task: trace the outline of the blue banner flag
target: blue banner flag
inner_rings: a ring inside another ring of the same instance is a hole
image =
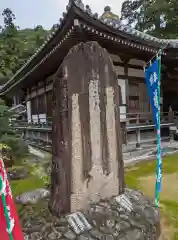
[[[145,75],[148,92],[150,98],[151,108],[152,106],[153,119],[155,124],[157,141],[157,160],[156,177],[155,196],[155,201],[157,207],[159,204],[159,194],[161,190],[162,174],[162,165],[161,146],[161,134],[160,129],[161,131],[160,122],[160,85],[161,61],[161,57],[159,57],[145,69]]]

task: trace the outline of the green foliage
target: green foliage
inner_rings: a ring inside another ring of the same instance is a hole
[[[40,47],[48,34],[48,31],[44,30],[42,26],[37,26],[33,29],[26,29],[20,30],[14,23],[15,19],[15,15],[13,13],[11,9],[7,8],[3,10],[2,15],[4,19],[4,23],[3,26],[0,26],[0,85],[1,85],[8,81],[12,76],[29,58],[35,52],[36,48]],[[8,111],[8,107],[5,104],[3,100],[0,99],[0,143],[4,143],[11,147],[13,157],[16,157],[22,155],[27,151],[27,147],[21,139],[17,137],[12,129],[9,125],[9,120],[12,114]]]
[[[25,142],[13,135],[4,135],[0,138],[0,142],[3,144],[7,144],[5,145],[10,146],[12,153],[13,157],[17,157],[16,158],[25,154],[28,152],[28,147]]]
[[[9,151],[7,152],[6,156],[10,154],[7,159],[11,158],[11,157],[15,158],[25,154],[28,152],[28,148],[24,141],[19,138],[15,135],[15,133],[9,124],[9,118],[11,117],[11,113],[7,110],[10,109],[7,107],[2,99],[0,99],[0,143],[9,146],[11,149],[11,155]]]
[[[9,111],[8,113],[8,108],[5,104],[5,103],[1,98],[0,101],[0,138],[5,134],[13,134],[13,133],[12,129],[9,126],[9,119],[11,115]]]
[[[46,29],[45,31],[42,26],[37,26],[33,29],[26,29],[20,30],[14,23],[15,19],[15,15],[13,13],[11,9],[7,8],[3,10],[2,15],[4,19],[4,25],[0,27],[0,84],[5,82],[20,68],[35,51],[39,46],[41,46],[44,41],[49,33]]]
[[[34,156],[29,154],[28,156],[22,158],[18,158],[17,164],[19,164],[20,165],[13,166],[10,168],[8,168],[8,170],[17,169],[23,169],[24,167],[28,170],[29,174],[29,177],[19,180],[11,180],[10,183],[13,195],[14,199],[15,198],[20,195],[27,192],[32,191],[38,188],[45,188],[46,186],[46,181],[37,174],[36,176],[34,173],[34,167],[38,167],[41,168],[40,164],[37,166],[30,163],[31,159],[34,159]],[[24,215],[27,215],[27,219],[29,218],[29,214],[33,215],[33,216],[37,214],[41,216],[48,210],[47,201],[43,200],[38,203],[39,204],[31,205],[26,205],[26,206],[19,204],[17,204],[17,208],[19,216],[21,220],[24,220]]]
[[[178,36],[178,5],[176,0],[151,0],[147,1],[143,0],[138,0],[130,1],[132,0],[127,0],[123,3],[121,13],[121,18],[127,21],[129,25],[134,25],[136,29],[146,32],[153,35],[157,37],[166,38],[177,38]]]

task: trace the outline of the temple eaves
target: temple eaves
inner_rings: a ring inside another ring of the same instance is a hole
[[[124,34],[129,38],[133,37],[139,41],[143,41],[148,44],[152,45],[156,44],[160,46],[160,48],[167,46],[170,48],[178,48],[178,39],[160,39],[139,31],[135,29],[130,26],[122,24],[118,16],[112,13],[110,8],[106,7],[104,12],[100,18],[97,13],[92,13],[92,11],[89,5],[84,5],[82,1],[83,0],[69,0],[69,2],[67,6],[66,7],[66,13],[63,13],[63,17],[61,18],[60,18],[59,22],[56,26],[55,30],[50,34],[46,40],[35,52],[28,60],[14,75],[4,86],[0,91],[1,95],[4,90],[4,88],[6,88],[14,82],[14,81],[23,70],[35,59],[40,52],[45,49],[48,44],[56,35],[60,30],[61,29],[66,18],[66,16],[70,9],[74,7],[74,8],[78,9],[89,17],[95,21],[96,21],[108,27],[112,30],[112,29],[119,33],[118,34],[122,33]]]
[[[118,16],[112,13],[110,8],[108,7],[110,9],[105,8],[105,11],[100,18],[97,13],[92,13],[92,11],[88,4],[85,6],[82,1],[83,0],[69,0],[69,2],[66,8],[67,13],[73,4],[74,5],[79,8],[84,12],[86,13],[95,20],[101,21],[103,23],[119,31],[122,31],[126,33],[137,37],[143,40],[144,40],[165,45],[169,44],[170,46],[174,48],[178,48],[178,39],[161,39],[139,31],[128,25],[122,24]],[[63,18],[60,18],[60,23],[53,33],[51,33],[48,38],[40,48],[36,50],[36,54],[37,53],[41,50],[40,49],[44,47],[53,36],[58,29],[59,29],[62,22],[65,17],[66,13],[64,11],[63,13]]]

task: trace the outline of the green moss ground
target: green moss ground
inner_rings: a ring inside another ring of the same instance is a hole
[[[10,183],[12,191],[13,197],[14,199],[18,196],[26,192],[32,191],[38,188],[44,188],[47,180],[49,181],[49,177],[42,180],[38,174],[36,176],[34,173],[34,168],[37,167],[33,164],[30,164],[25,161],[35,157],[30,155],[27,155],[15,162],[15,165],[10,169],[17,168],[27,168],[29,172],[29,177],[19,180],[11,180]],[[17,208],[19,215],[20,218],[26,212],[30,213],[30,211],[34,213],[36,212],[37,213],[43,208],[43,204],[40,202],[39,206],[38,204],[30,207],[26,206],[18,205],[17,203]],[[45,205],[46,207],[46,202]]]
[[[166,230],[167,240],[178,240],[178,199],[173,197],[168,199],[163,194],[160,199],[161,213],[162,220],[163,226]],[[125,169],[125,177],[126,183],[130,188],[139,189],[147,194],[147,186],[141,183],[141,178],[145,178],[151,176],[155,174],[156,164],[156,160],[151,160],[153,161],[142,162],[133,166],[129,167]],[[38,188],[43,188],[45,185],[44,180],[39,178],[39,176],[32,174],[28,178],[20,180],[12,181],[10,182],[14,198],[22,193],[34,190]],[[29,214],[33,215],[34,213],[38,215],[44,214],[44,210],[47,209],[47,202],[41,202],[34,206],[28,207],[30,206],[22,207],[21,205],[17,205],[18,212],[20,218],[26,214],[28,219]],[[164,157],[163,162],[163,177],[169,174],[169,175],[178,173],[178,154],[176,155],[172,155]],[[29,172],[32,172],[34,169],[33,165],[28,165],[30,164],[25,163],[24,159],[20,159],[13,167],[18,168],[25,166],[28,168]],[[178,186],[178,176],[177,181],[168,183],[174,188],[174,187]],[[31,158],[31,156],[25,156],[25,160]],[[154,195],[154,190],[152,196]]]
[[[25,179],[19,180],[17,180],[11,181],[11,185],[13,196],[14,198],[19,195],[25,192],[31,191],[38,188],[42,188],[44,187],[44,183],[42,179],[41,179],[36,176],[31,176]]]
[[[162,228],[166,228],[164,230],[168,240],[178,240],[178,199],[170,196],[171,199],[168,200],[167,195],[166,197],[163,193],[161,196],[160,202],[161,216],[163,224]],[[126,168],[125,171],[125,180],[127,185],[131,188],[138,189],[146,193],[147,193],[147,187],[149,187],[145,184],[142,184],[140,179],[144,177],[145,178],[154,175],[156,170],[156,162],[157,161],[153,160],[152,161],[142,162],[131,167]],[[177,174],[178,177],[178,155],[178,154],[174,155],[170,155],[163,158],[163,177],[168,175],[171,176],[171,174]],[[178,178],[177,176],[176,181],[177,182],[169,182],[170,187],[176,190],[177,190],[178,182]],[[154,191],[152,195],[151,198],[154,194]]]

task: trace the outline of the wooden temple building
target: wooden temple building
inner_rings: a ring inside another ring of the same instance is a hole
[[[66,10],[55,29],[44,43],[34,54],[0,90],[0,96],[6,95],[13,98],[13,109],[21,115],[20,120],[14,122],[14,126],[22,132],[24,137],[36,145],[43,146],[50,148],[52,141],[51,135],[52,127],[52,96],[53,82],[56,72],[71,48],[79,43],[84,42],[95,41],[108,52],[112,61],[118,77],[120,118],[123,131],[123,142],[128,143],[128,136],[130,132],[137,132],[137,142],[141,141],[139,132],[148,130],[153,131],[154,127],[152,120],[151,110],[144,77],[144,65],[157,53],[159,49],[163,49],[161,79],[161,90],[162,128],[172,124],[167,118],[167,113],[170,105],[174,112],[178,111],[178,84],[177,80],[178,76],[178,41],[174,40],[160,39],[141,32],[129,26],[123,25],[118,16],[114,15],[109,7],[105,8],[103,15],[99,18],[98,14],[93,14],[89,6],[85,6],[80,0],[70,0]]]

